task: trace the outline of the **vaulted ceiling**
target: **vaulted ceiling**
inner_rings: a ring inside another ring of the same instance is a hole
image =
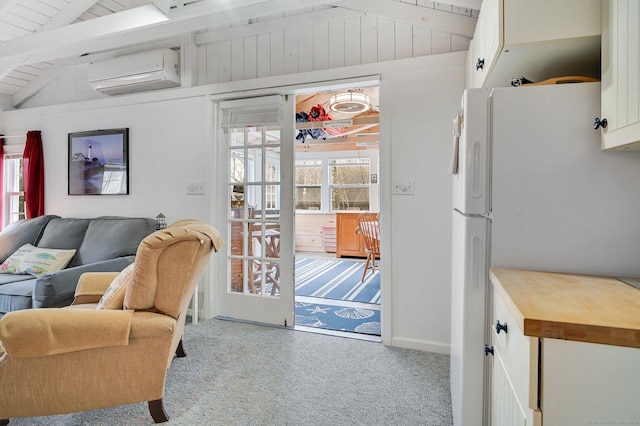
[[[0,0],[0,94],[11,107],[17,107],[52,82],[57,76],[68,68],[93,61],[160,47],[180,47],[186,37],[192,37],[196,44],[208,43],[204,32],[219,29],[254,32],[267,21],[271,27],[290,25],[293,15],[298,23],[313,25],[319,17],[318,11],[336,14],[345,11],[375,16],[397,22],[419,26],[467,38],[472,37],[481,0],[447,0],[440,2],[420,0],[194,0]]]

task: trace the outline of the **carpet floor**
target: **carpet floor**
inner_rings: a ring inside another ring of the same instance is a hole
[[[197,325],[188,324],[185,329],[185,346],[187,357],[174,359],[166,381],[164,404],[170,419],[167,425],[247,426],[384,425],[452,426],[452,417],[449,387],[449,356],[391,347],[365,341],[213,319],[202,321]],[[12,419],[9,426],[44,425],[60,426],[81,425],[154,425],[145,402],[79,413],[36,418]],[[60,386],[73,385],[60,376]]]

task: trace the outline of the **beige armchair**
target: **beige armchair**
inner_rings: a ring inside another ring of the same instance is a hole
[[[140,244],[131,274],[125,281],[122,305],[112,309],[96,309],[97,304],[117,273],[85,273],[79,281],[74,304],[66,308],[35,309],[12,312],[0,319],[0,425],[8,424],[10,418],[61,414],[147,401],[151,415],[157,424],[168,420],[162,401],[166,376],[174,355],[183,356],[182,340],[187,309],[192,295],[212,252],[217,251],[223,243],[217,231],[209,225],[195,221],[179,221],[166,229],[148,235]]]

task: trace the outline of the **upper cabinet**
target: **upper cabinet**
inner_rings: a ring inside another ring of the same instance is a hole
[[[598,119],[602,121],[606,119],[606,127],[602,127],[602,150],[625,149],[640,150],[640,36],[639,32],[640,20],[640,3],[636,0],[602,0],[602,52],[601,115]]]
[[[466,75],[466,87],[500,87],[509,86],[512,78],[524,78],[536,82],[555,77],[568,76],[582,76],[600,78],[601,0],[536,0],[484,0],[480,12],[467,58]]]

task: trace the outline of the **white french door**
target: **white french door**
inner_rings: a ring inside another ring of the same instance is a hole
[[[293,152],[295,107],[293,101],[281,96],[267,97],[220,102],[217,107],[216,163],[218,168],[216,190],[218,200],[225,205],[213,207],[225,220],[225,246],[223,253],[226,259],[218,275],[215,306],[217,316],[277,325],[293,326],[294,283],[293,260]]]

